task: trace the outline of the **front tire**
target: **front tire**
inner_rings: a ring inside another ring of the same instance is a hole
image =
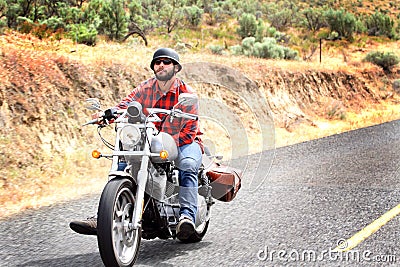
[[[141,239],[141,228],[137,229],[131,229],[134,206],[136,200],[134,195],[132,182],[127,179],[116,178],[108,182],[104,189],[99,202],[97,232],[98,245],[101,257],[106,267],[111,267],[118,266],[122,267],[133,266],[137,258]]]

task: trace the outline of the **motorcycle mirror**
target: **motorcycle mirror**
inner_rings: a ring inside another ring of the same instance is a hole
[[[99,99],[95,98],[90,98],[86,99],[86,106],[85,106],[87,109],[92,110],[102,111],[101,109],[101,105]]]
[[[135,101],[130,103],[127,109],[127,112],[128,116],[135,118],[140,116],[142,112],[142,105],[138,102]]]
[[[181,93],[178,98],[178,104],[180,104],[184,106],[191,106],[197,103],[198,102],[198,98],[195,94],[185,93]]]
[[[142,105],[138,102],[134,101],[130,103],[127,109],[128,121],[130,123],[135,123],[143,121],[145,121],[145,116],[142,112]]]

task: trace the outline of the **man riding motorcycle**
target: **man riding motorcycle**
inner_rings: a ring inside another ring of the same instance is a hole
[[[176,164],[179,169],[179,181],[180,189],[179,193],[180,213],[180,218],[177,227],[177,238],[181,240],[185,240],[191,236],[195,230],[195,221],[197,209],[198,173],[202,159],[202,145],[200,139],[196,136],[201,134],[198,121],[191,120],[184,123],[174,120],[170,120],[163,117],[161,123],[156,125],[158,129],[168,133],[173,136],[178,147],[179,155]],[[178,101],[179,94],[184,93],[194,93],[193,89],[175,75],[182,69],[177,52],[169,48],[160,48],[155,51],[150,66],[156,76],[141,83],[126,97],[117,105],[104,113],[112,119],[115,110],[120,109],[126,109],[128,104],[133,101],[138,101],[142,105],[144,114],[147,114],[146,108],[156,108],[171,109]],[[70,228],[79,234],[96,235],[97,231],[97,218],[93,217],[80,221],[74,221],[70,223]],[[193,114],[198,114],[198,106],[194,105],[187,110]]]

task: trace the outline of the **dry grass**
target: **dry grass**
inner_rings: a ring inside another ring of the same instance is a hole
[[[300,125],[292,132],[287,131],[285,128],[276,128],[276,146],[281,147],[324,137],[349,131],[354,130],[387,122],[400,119],[400,104],[390,101],[389,101],[378,104],[370,103],[367,108],[357,112],[352,112],[350,111],[346,112],[346,120],[330,120],[322,118],[316,118],[313,120],[314,126],[307,124]]]

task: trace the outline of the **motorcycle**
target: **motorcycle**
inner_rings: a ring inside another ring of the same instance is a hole
[[[110,110],[102,112],[98,99],[87,99],[89,109],[101,111],[104,115],[83,125],[97,125],[100,138],[105,145],[113,151],[109,154],[103,154],[96,149],[91,153],[94,158],[106,158],[112,161],[107,183],[104,188],[98,205],[97,232],[98,247],[103,263],[107,266],[133,266],[138,256],[141,239],[163,239],[176,238],[176,228],[179,218],[179,186],[178,177],[179,171],[174,162],[178,156],[178,148],[172,136],[156,129],[155,124],[163,121],[160,116],[167,117],[171,120],[178,119],[198,120],[198,115],[187,113],[178,108],[196,104],[198,100],[196,95],[184,93],[179,95],[178,102],[171,110],[156,108],[147,108],[147,115],[144,114],[140,103],[134,101],[124,110],[119,110],[115,119],[108,121]],[[211,215],[211,208],[216,199],[223,201],[232,201],[240,187],[241,172],[215,162],[222,157],[211,155],[209,151],[205,146],[203,157],[203,161],[198,174],[198,202],[194,234],[181,242],[190,243],[201,241],[207,232]],[[115,124],[115,139],[114,144],[107,141],[101,134],[101,130],[111,123]]]

